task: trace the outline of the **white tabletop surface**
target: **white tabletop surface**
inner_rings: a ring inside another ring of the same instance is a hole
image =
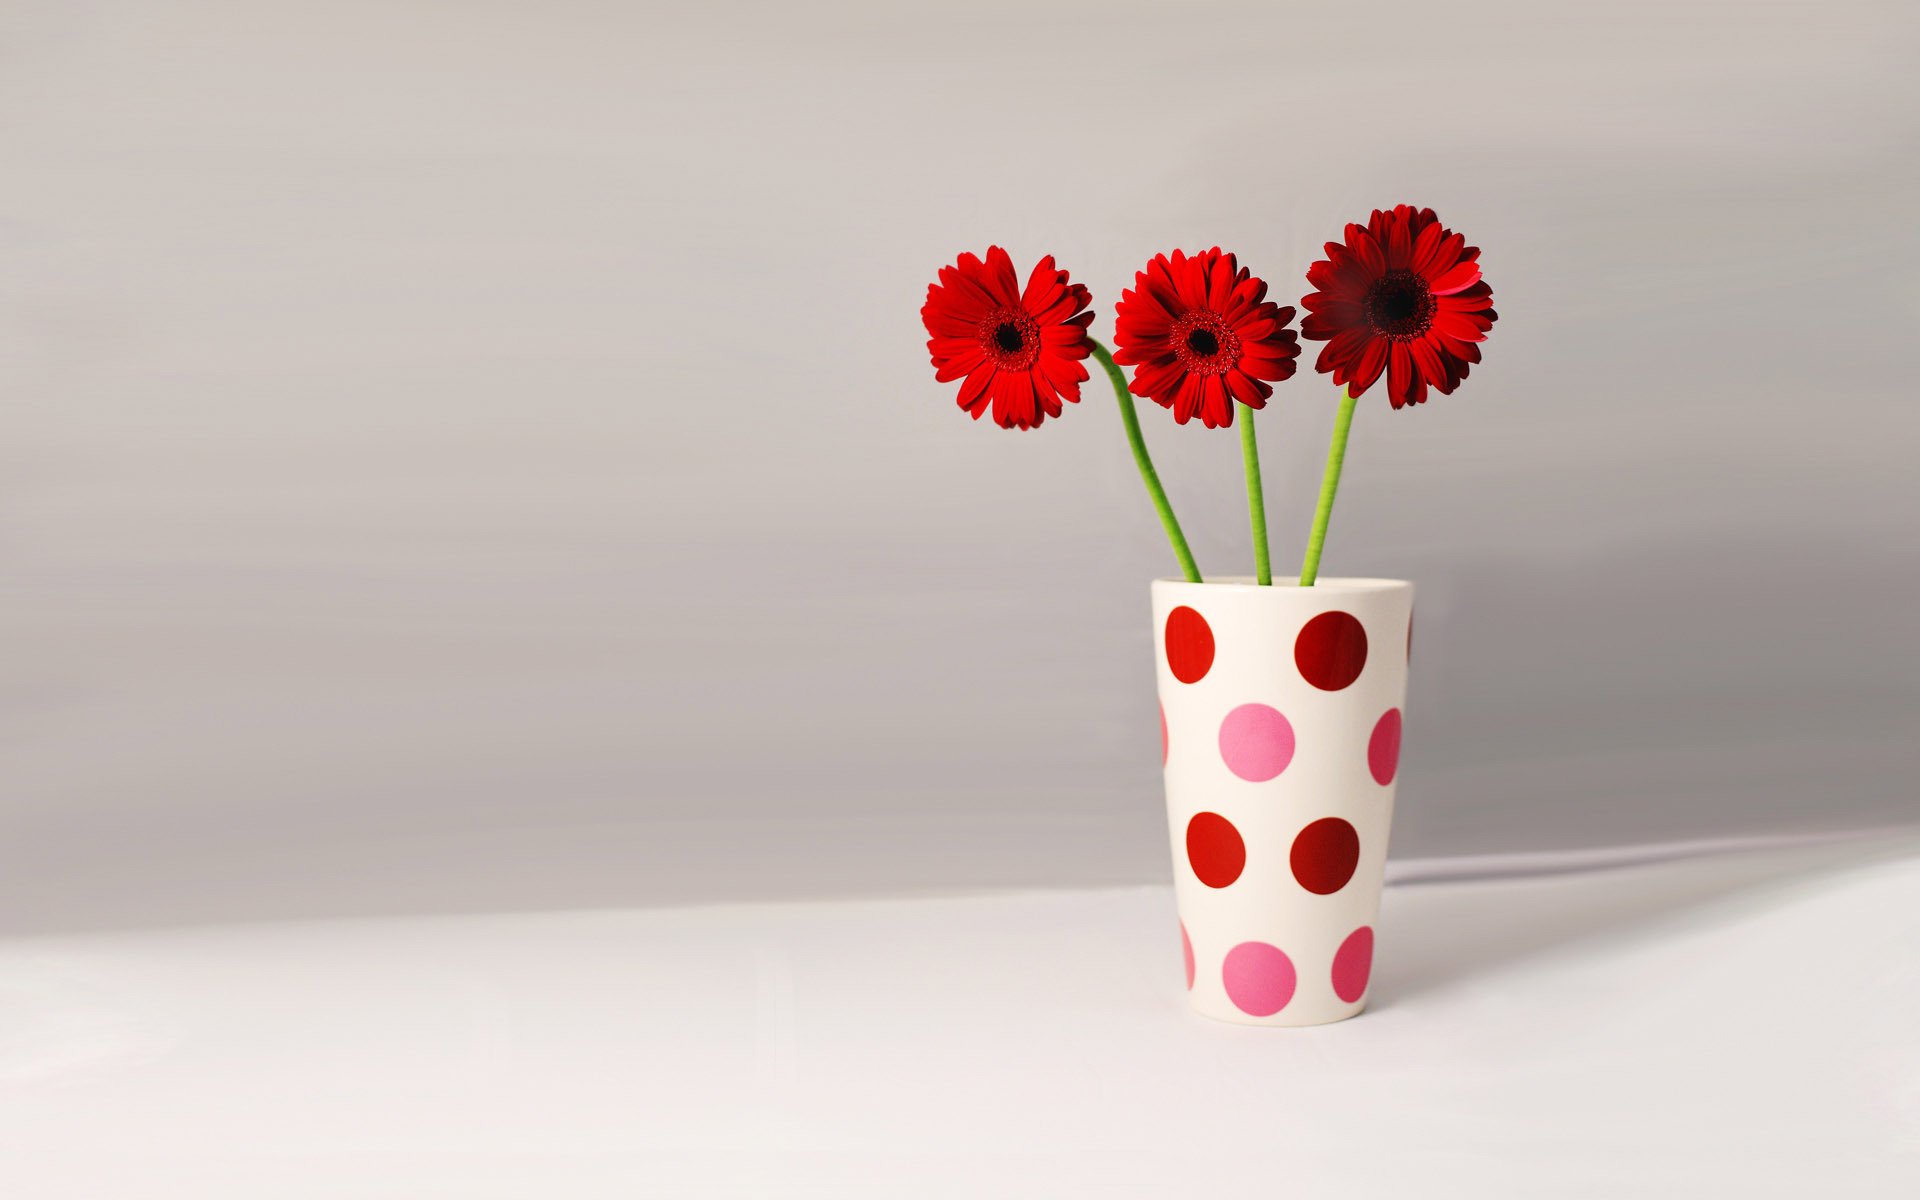
[[[1156,888],[785,905],[356,920],[18,938],[0,942],[0,1197],[41,1198],[693,1197],[1458,1196],[1920,1196],[1920,860],[1912,848],[1855,843],[1706,857],[1585,873],[1391,887],[1385,901],[1371,1011],[1346,1024],[1291,1032],[1219,1025],[1187,1014],[1169,890]]]

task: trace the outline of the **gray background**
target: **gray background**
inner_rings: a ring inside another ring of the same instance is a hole
[[[1914,820],[1916,522],[1914,377],[1920,88],[1910,4],[1098,4],[130,3],[0,5],[0,924],[13,929],[390,910],[626,903],[1164,879],[1145,581],[1172,568],[1101,391],[1035,434],[969,423],[928,369],[916,310],[937,266],[998,240],[1024,263],[1050,251],[1094,292],[1104,338],[1118,291],[1152,252],[1224,244],[1292,300],[1320,243],[1379,203],[1424,202],[1480,245],[1502,318],[1468,386],[1413,412],[1363,402],[1327,569],[1415,579],[1421,608],[1395,854],[1441,857],[1891,825]],[[1249,569],[1236,444],[1147,409],[1148,434],[1205,569]],[[1279,563],[1297,563],[1335,394],[1311,373],[1282,386],[1260,426]]]

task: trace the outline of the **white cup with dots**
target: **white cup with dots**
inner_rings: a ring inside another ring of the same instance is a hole
[[[1286,578],[1264,587],[1244,579],[1192,583],[1159,579],[1152,588],[1165,786],[1186,980],[1192,1006],[1202,1015],[1236,1023],[1279,1026],[1319,1025],[1357,1015],[1366,1003],[1397,774],[1411,628],[1412,584],[1396,580],[1323,578],[1307,589]]]

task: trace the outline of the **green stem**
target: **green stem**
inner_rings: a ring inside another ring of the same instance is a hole
[[[1299,580],[1299,586],[1312,586],[1317,578],[1328,525],[1342,470],[1356,399],[1343,389],[1329,451],[1317,507]]]
[[[1240,409],[1242,451],[1257,581],[1262,586],[1271,585],[1271,570],[1261,474],[1254,424],[1254,409],[1243,405]]]
[[[1187,581],[1197,583],[1203,580],[1153,465],[1144,441],[1132,396],[1128,389],[1124,375],[1104,346],[1089,337],[1092,355],[1102,366],[1112,382],[1129,443],[1137,467]]]

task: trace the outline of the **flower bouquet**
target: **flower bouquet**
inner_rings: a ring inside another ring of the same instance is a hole
[[[1315,1025],[1356,1015],[1366,1003],[1400,748],[1413,588],[1404,580],[1320,578],[1319,568],[1358,399],[1381,382],[1393,410],[1451,393],[1465,379],[1496,316],[1475,249],[1426,210],[1401,205],[1351,225],[1308,270],[1299,334],[1291,327],[1296,310],[1267,300],[1267,284],[1220,249],[1155,255],[1116,304],[1112,351],[1091,336],[1091,294],[1048,256],[1036,263],[1023,287],[1010,256],[997,245],[941,269],[921,311],[937,380],[959,383],[958,406],[1008,429],[1034,429],[1077,400],[1092,357],[1111,381],[1132,455],[1183,576],[1152,583],[1164,774],[1186,981],[1194,1009],[1221,1020],[1264,1025]],[[1254,557],[1253,576],[1204,579],[1151,461],[1136,412],[1135,395],[1210,429],[1239,425]],[[1300,336],[1325,343],[1314,365],[1343,390],[1304,559],[1297,578],[1272,578],[1254,416],[1295,372]]]

